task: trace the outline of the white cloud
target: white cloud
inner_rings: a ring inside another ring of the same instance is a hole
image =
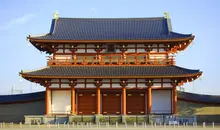
[[[32,19],[36,17],[36,15],[34,14],[27,14],[20,17],[18,17],[16,18],[11,20],[5,24],[1,26],[0,25],[0,30],[5,30],[9,29],[14,26],[24,24],[31,20]]]
[[[91,9],[93,12],[97,12],[99,11],[95,8],[91,8]]]

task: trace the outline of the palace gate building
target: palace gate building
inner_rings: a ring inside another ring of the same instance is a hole
[[[89,115],[138,115],[161,114],[177,114],[177,87],[196,79],[203,73],[199,70],[194,70],[180,67],[175,64],[175,54],[186,49],[190,44],[194,40],[195,36],[191,34],[183,34],[172,31],[171,23],[168,14],[164,17],[142,18],[61,18],[55,13],[49,33],[44,35],[28,36],[29,42],[40,51],[50,54],[46,67],[37,70],[29,71],[21,71],[20,75],[31,82],[38,83],[46,88],[45,107],[45,115],[56,114]]]

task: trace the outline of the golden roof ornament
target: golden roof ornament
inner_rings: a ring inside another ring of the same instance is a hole
[[[55,12],[54,15],[54,19],[57,20],[58,18],[58,12]]]
[[[169,15],[169,13],[168,12],[164,12],[165,16],[165,18],[170,18]]]

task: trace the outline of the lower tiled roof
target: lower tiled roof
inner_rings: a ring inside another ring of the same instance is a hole
[[[90,77],[94,76],[97,77],[101,76],[100,77],[129,76],[179,76],[190,75],[199,73],[203,73],[201,71],[188,69],[176,66],[51,66],[45,68],[33,71],[26,72],[22,72],[20,73],[24,76],[57,76],[82,77]]]

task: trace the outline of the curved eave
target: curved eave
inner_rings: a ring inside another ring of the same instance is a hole
[[[130,43],[139,43],[143,42],[148,43],[157,43],[161,42],[159,43],[168,42],[181,42],[191,40],[193,40],[195,36],[189,36],[191,37],[181,38],[167,39],[163,39],[147,40],[55,40],[43,39],[39,39],[35,37],[26,37],[30,40],[31,44],[32,42],[45,43],[100,43],[113,42]]]
[[[46,79],[50,78],[49,79],[55,78],[53,79],[64,78],[70,79],[83,78],[104,78],[102,79],[111,78],[129,78],[127,79],[136,78],[182,78],[197,77],[197,78],[202,75],[202,71],[200,71],[200,72],[192,74],[181,75],[161,76],[47,76],[31,75],[23,73],[20,73],[20,77],[21,76],[26,79],[33,78]]]

